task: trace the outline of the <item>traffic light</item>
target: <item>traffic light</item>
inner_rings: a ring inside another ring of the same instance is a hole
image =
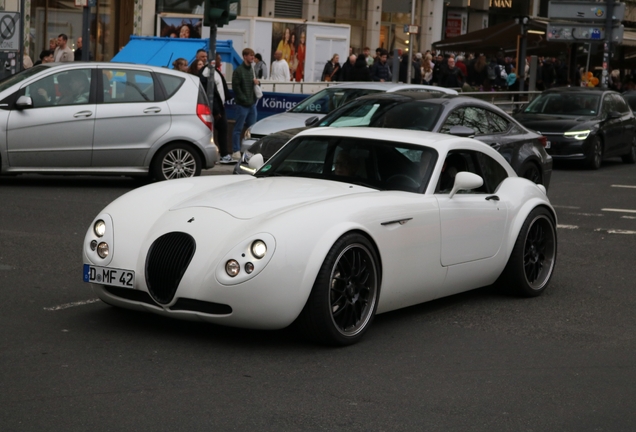
[[[215,25],[219,27],[222,27],[230,21],[237,18],[240,0],[205,0],[204,7],[204,25],[207,26]]]

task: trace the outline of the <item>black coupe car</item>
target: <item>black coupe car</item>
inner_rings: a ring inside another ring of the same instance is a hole
[[[316,118],[307,120],[308,127],[321,126],[337,127],[352,126],[406,129],[446,133],[461,136],[472,137],[489,145],[498,150],[518,174],[548,188],[552,169],[552,158],[545,152],[546,138],[525,128],[506,113],[490,103],[469,97],[459,96],[438,96],[425,93],[395,92],[396,93],[363,96],[337,109],[320,120]],[[260,153],[266,161],[290,139],[304,128],[298,128],[271,134],[260,139],[244,154],[240,164],[236,164],[235,173],[252,173],[247,163],[253,154]]]
[[[589,168],[598,169],[606,158],[620,156],[625,163],[636,163],[636,120],[632,111],[620,94],[614,91],[590,88],[579,88],[574,87],[552,89],[542,93],[513,117],[523,125],[542,134],[548,139],[547,152],[556,159],[572,159],[584,161]]]

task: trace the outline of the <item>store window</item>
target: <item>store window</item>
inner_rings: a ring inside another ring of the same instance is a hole
[[[68,46],[74,51],[77,47],[77,39],[82,37],[83,21],[83,7],[68,7],[68,3],[54,0],[31,0],[31,24],[28,53],[34,60],[39,59],[40,52],[50,48],[50,41],[57,39],[58,35],[62,33],[68,35]],[[130,36],[133,32],[133,10],[135,0],[98,0],[96,6],[91,8],[90,27],[90,54],[93,59],[99,61],[110,61],[113,57],[128,41]],[[87,42],[83,41],[83,50],[88,46]]]

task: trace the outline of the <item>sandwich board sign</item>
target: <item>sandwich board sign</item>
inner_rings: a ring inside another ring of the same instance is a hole
[[[21,23],[20,14],[16,12],[0,12],[0,51],[20,51],[20,39]]]

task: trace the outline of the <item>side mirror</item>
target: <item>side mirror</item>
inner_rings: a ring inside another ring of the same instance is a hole
[[[264,159],[262,154],[261,153],[257,153],[252,156],[249,160],[248,165],[251,169],[257,170],[264,165]]]
[[[622,115],[620,112],[614,111],[610,111],[607,116],[607,119],[610,120],[617,119],[622,117]]]
[[[33,107],[33,102],[31,97],[26,96],[22,95],[24,96],[20,96],[16,102],[16,106],[18,109],[22,109],[29,108]]]
[[[449,197],[452,198],[458,191],[463,190],[470,190],[478,188],[483,185],[483,179],[479,176],[473,173],[463,171],[457,173],[455,177],[455,181]]]
[[[315,116],[312,116],[305,120],[305,126],[312,126],[316,125],[319,121],[320,120],[319,117]]]
[[[459,125],[455,125],[457,126],[452,126],[449,131],[449,134],[461,137],[469,137],[471,138],[475,136],[475,132],[474,129],[467,127]]]

